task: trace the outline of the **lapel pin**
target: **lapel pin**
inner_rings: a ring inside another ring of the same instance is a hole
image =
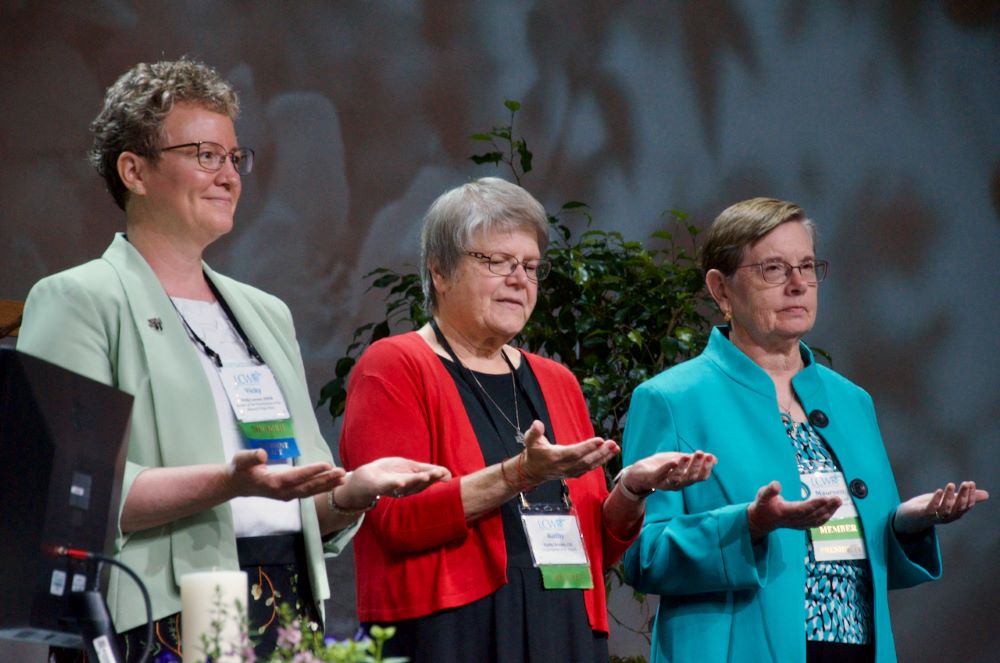
[[[161,319],[157,317],[153,317],[148,319],[148,325],[156,331],[162,331],[163,327]]]

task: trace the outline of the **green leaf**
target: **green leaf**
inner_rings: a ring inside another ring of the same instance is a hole
[[[480,141],[484,141],[491,142],[493,137],[488,134],[482,133],[474,133],[469,136],[470,139]]]
[[[520,157],[520,165],[523,173],[529,173],[532,169],[532,160],[533,156],[531,152],[527,149],[525,141],[522,139],[517,142],[517,151]]]
[[[399,274],[391,273],[379,277],[372,282],[372,287],[379,288],[384,288],[400,279]]]
[[[346,377],[355,364],[355,359],[349,356],[340,358],[338,361],[335,368],[335,373],[337,377],[342,379]]]
[[[503,153],[499,152],[490,152],[471,156],[470,159],[478,165],[480,165],[488,163],[499,164],[503,157]]]
[[[520,102],[513,100],[504,100],[504,106],[512,112],[516,112],[520,110],[521,106]]]

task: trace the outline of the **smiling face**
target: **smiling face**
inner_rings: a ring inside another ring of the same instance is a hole
[[[805,261],[815,259],[813,239],[809,231],[801,222],[793,221],[781,224],[747,249],[741,263],[742,267],[728,278],[713,269],[707,277],[711,291],[723,312],[730,314],[732,327],[731,340],[740,347],[755,347],[770,351],[796,344],[814,325],[816,315],[818,286],[805,281],[798,270],[792,269],[789,280],[782,284],[772,284],[764,281],[759,268],[745,266],[772,260],[782,260],[790,265],[799,265]]]
[[[537,296],[537,283],[528,280],[523,267],[519,265],[511,275],[504,277],[491,273],[486,265],[471,256],[466,256],[460,262],[451,277],[446,277],[433,267],[431,271],[437,299],[436,316],[443,326],[455,330],[466,340],[479,346],[498,348],[518,334],[529,319],[535,305]],[[475,237],[466,249],[486,254],[503,253],[516,257],[520,261],[541,259],[541,255],[534,231],[516,229],[508,232],[482,233]]]
[[[241,179],[229,159],[218,172],[209,172],[200,166],[196,157],[196,148],[192,146],[163,152],[155,163],[143,159],[142,175],[127,206],[130,220],[153,224],[157,232],[203,248],[232,229],[234,216],[241,190]],[[238,146],[233,123],[229,117],[192,104],[178,103],[164,120],[162,147],[205,141],[216,142],[229,151]]]

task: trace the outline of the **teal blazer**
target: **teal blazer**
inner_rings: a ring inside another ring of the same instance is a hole
[[[121,498],[123,504],[138,473],[151,467],[225,463],[221,434],[209,384],[197,354],[169,298],[147,262],[120,233],[101,258],[40,280],[27,296],[17,348],[135,396]],[[119,528],[115,554],[144,580],[151,595],[154,620],[180,611],[179,580],[185,573],[217,569],[239,570],[231,508],[226,503],[169,524],[123,535]],[[301,455],[295,463],[332,462],[331,450],[321,435],[310,398],[290,312],[283,302],[271,295],[213,272],[205,265],[205,273],[219,291],[273,373],[289,406]],[[323,544],[312,499],[300,501],[311,585],[320,609],[329,592],[324,556],[339,553],[352,537],[360,522]],[[145,623],[145,607],[136,584],[113,567],[106,597],[116,628],[120,632]]]
[[[785,500],[802,499],[795,455],[777,410],[775,389],[768,375],[728,340],[724,328],[715,328],[701,356],[674,367],[643,383],[633,394],[623,440],[624,462],[628,464],[659,451],[691,452],[700,449],[717,455],[718,463],[709,479],[679,491],[656,492],[646,500],[647,512],[640,536],[624,557],[626,579],[639,591],[661,595],[652,637],[651,663],[678,661],[708,663],[731,661],[796,663],[805,661],[805,561],[807,538],[803,531],[779,528],[755,544],[749,535],[746,511],[760,487],[777,478]],[[805,367],[793,378],[793,387],[806,412],[822,411],[829,424],[817,428],[839,462],[848,484],[857,478],[865,482],[867,495],[853,498],[862,522],[873,579],[874,637],[879,663],[896,660],[886,590],[909,586],[940,577],[941,561],[935,532],[903,545],[894,533],[890,522],[900,501],[868,393],[816,361],[807,345],[801,344]]]

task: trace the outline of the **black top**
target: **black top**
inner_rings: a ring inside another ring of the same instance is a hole
[[[442,357],[442,361],[454,379],[483,454],[486,466],[496,464],[521,452],[523,447],[515,441],[515,430],[496,409],[499,405],[508,419],[516,423],[519,417],[522,432],[528,429],[535,418],[543,422],[548,440],[554,444],[551,422],[540,388],[526,361],[522,361],[516,372],[518,390],[516,418],[514,392],[510,374],[489,374],[476,372],[475,377],[490,396],[477,397],[475,391],[480,388],[475,382],[465,379],[462,373],[467,370]],[[520,519],[519,499],[512,499],[502,505],[501,512],[508,556],[508,568],[533,568],[531,555]],[[524,494],[529,503],[559,503],[563,497],[560,481],[549,481]],[[513,462],[507,465],[507,476],[516,481]]]

